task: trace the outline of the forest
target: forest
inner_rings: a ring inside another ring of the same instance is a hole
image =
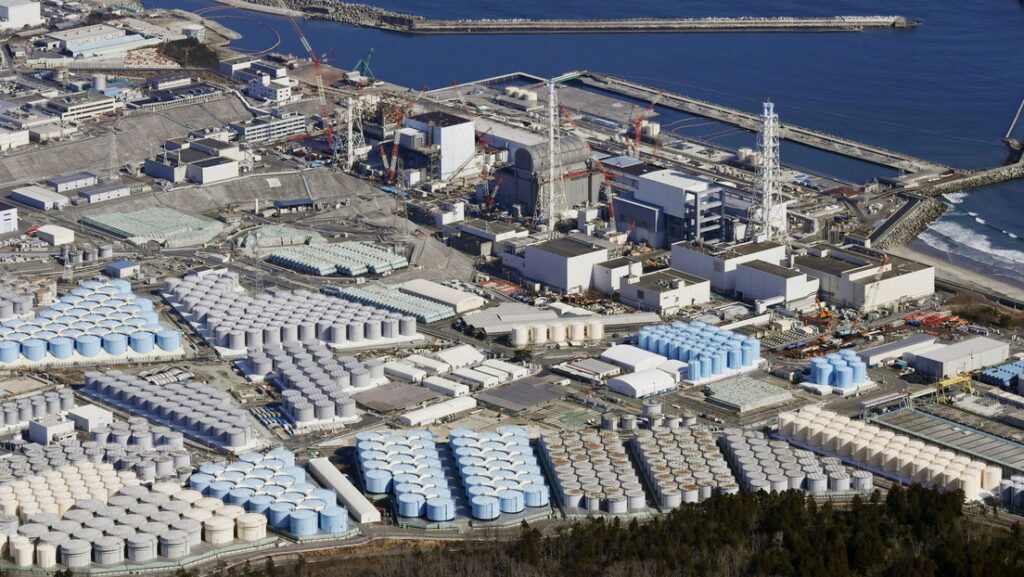
[[[895,487],[883,498],[877,493],[864,502],[858,498],[842,508],[818,504],[801,492],[716,497],[643,522],[593,519],[567,525],[548,537],[526,525],[514,541],[434,541],[426,544],[325,559],[310,557],[288,567],[262,562],[224,570],[222,574],[252,577],[459,577],[653,577],[657,576],[728,577],[754,576],[835,577],[859,576],[908,577],[1024,576],[1024,530],[1015,523],[1009,530],[965,513],[961,493],[943,493],[915,486]],[[985,516],[997,515],[996,511],[986,510]]]

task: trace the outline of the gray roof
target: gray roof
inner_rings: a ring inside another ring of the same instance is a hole
[[[598,250],[602,250],[589,245],[566,238],[559,238],[532,245],[533,248],[559,256],[567,258],[571,258],[592,253]]]
[[[92,178],[95,179],[97,175],[87,172],[79,172],[75,173],[56,177],[47,180],[47,183],[51,185],[58,185],[73,182],[84,179]]]

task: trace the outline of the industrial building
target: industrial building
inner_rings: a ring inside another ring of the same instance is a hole
[[[224,225],[218,221],[194,217],[168,208],[159,207],[146,209],[130,213],[105,212],[82,218],[80,222],[84,225],[95,228],[137,246],[143,245],[155,240],[167,248],[176,248],[200,244],[211,241],[224,229]]]
[[[51,224],[46,224],[36,229],[36,237],[52,246],[60,246],[74,242],[75,236],[74,231],[68,228]]]
[[[59,210],[67,207],[70,203],[69,198],[65,196],[35,185],[31,185],[13,189],[10,194],[10,198],[15,201],[20,202],[34,208],[41,210]]]
[[[281,108],[274,108],[269,115],[260,116],[240,122],[227,124],[229,128],[237,133],[239,142],[271,142],[306,133],[306,115]]]
[[[476,408],[477,404],[476,400],[468,396],[459,396],[427,407],[406,413],[398,417],[398,422],[405,426],[414,427],[431,425],[441,420]]]
[[[943,378],[965,374],[990,366],[1004,362],[1009,356],[1009,343],[984,337],[975,337],[946,345],[937,345],[911,353],[913,360],[913,366],[917,371],[934,378]]]
[[[558,292],[571,293],[585,292],[593,288],[594,266],[609,259],[609,249],[576,237],[563,237],[528,245],[520,250],[513,251],[508,250],[502,254],[502,264],[507,267],[520,273],[524,278],[532,280]]]
[[[386,287],[375,285],[344,288],[328,285],[324,289],[324,294],[338,297],[349,301],[373,306],[414,317],[421,323],[430,323],[454,317],[456,313],[452,307],[441,303],[402,292],[396,287]]]
[[[646,243],[653,248],[661,248],[678,241],[695,241],[711,243],[728,240],[725,217],[725,189],[693,176],[669,168],[639,175],[635,193],[616,196],[615,203],[616,230],[631,231],[630,240]]]
[[[793,399],[792,394],[783,388],[750,378],[741,377],[737,379],[709,384],[706,390],[708,401],[736,412],[742,413],[784,403]]]
[[[168,140],[163,147],[163,151],[153,159],[146,159],[143,170],[147,175],[174,183],[182,182],[186,180],[197,184],[209,184],[237,177],[240,171],[240,165],[236,154],[229,146],[225,151],[218,146],[205,145],[202,141],[211,139],[200,139],[196,141],[180,140]]]
[[[62,122],[75,122],[90,119],[115,113],[124,107],[123,102],[99,92],[91,91],[83,91],[51,99],[47,103],[47,108],[59,115]]]
[[[125,30],[106,24],[89,25],[52,32],[46,35],[59,43],[59,47],[64,50],[70,50],[81,47],[121,38],[125,36]]]
[[[10,127],[0,125],[0,151],[6,151],[23,146],[27,146],[31,140],[31,134],[29,130]]]
[[[481,296],[456,289],[425,279],[414,279],[401,284],[400,291],[453,307],[456,313],[460,314],[481,308],[486,304],[486,300]]]
[[[252,98],[279,104],[289,102],[292,98],[293,81],[287,77],[281,78],[272,78],[267,75],[259,75],[249,81],[246,88],[246,94]]]
[[[79,190],[78,193],[79,198],[90,204],[129,196],[131,192],[130,186],[120,183],[109,183],[85,187]]]
[[[0,0],[0,30],[15,30],[27,27],[34,27],[42,24],[46,21],[41,17],[40,3],[34,0]]]
[[[67,414],[68,419],[74,423],[76,429],[87,432],[91,432],[102,427],[108,427],[113,425],[114,421],[113,414],[109,411],[93,404],[89,404],[73,408]]]
[[[932,347],[936,343],[937,337],[926,333],[922,333],[882,345],[865,349],[858,353],[859,358],[870,367],[880,366],[888,362],[902,358],[905,354]]]
[[[828,301],[836,305],[868,311],[930,296],[935,292],[935,271],[933,267],[892,255],[838,247],[809,248],[808,254],[795,257],[794,264],[796,269],[820,280],[820,290]]]
[[[594,266],[593,277],[593,288],[605,294],[612,295],[619,291],[628,278],[641,276],[643,272],[643,261],[625,257],[618,257]]]
[[[0,235],[17,231],[19,226],[18,215],[18,208],[14,206],[4,203],[0,203]]]
[[[355,486],[346,476],[342,475],[328,458],[321,458],[310,459],[307,466],[310,473],[320,484],[336,492],[338,500],[346,507],[350,516],[358,523],[377,523],[381,521],[381,514],[377,509]]]
[[[481,163],[473,163],[476,156],[476,133],[473,120],[440,111],[432,111],[406,118],[395,136],[399,141],[406,169],[423,169],[428,179],[445,181],[475,176],[480,173]]]
[[[141,268],[139,263],[125,260],[121,260],[107,265],[104,269],[104,273],[112,278],[123,279],[132,279],[141,276]]]
[[[46,181],[46,185],[54,189],[56,192],[61,193],[94,186],[98,183],[98,179],[96,175],[88,172],[78,172],[71,174],[65,175],[52,178]]]
[[[678,382],[671,373],[655,368],[641,370],[612,378],[607,381],[608,388],[617,393],[633,398],[645,398],[673,390],[677,387]]]
[[[279,248],[270,254],[268,261],[305,274],[320,276],[339,274],[350,276],[360,276],[366,274],[381,274],[407,267],[408,261],[405,256],[397,254],[377,245],[367,242],[345,242],[337,243]]]
[[[619,300],[624,304],[643,310],[653,311],[661,315],[674,315],[682,309],[706,303],[711,300],[710,281],[672,269],[666,269],[634,277],[630,277],[619,287]]]

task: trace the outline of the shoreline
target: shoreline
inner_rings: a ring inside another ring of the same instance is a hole
[[[980,292],[986,292],[999,293],[1008,298],[1024,302],[1024,287],[1004,281],[984,272],[953,263],[946,259],[909,246],[891,247],[885,250],[895,255],[935,267],[935,273],[936,279],[953,281],[976,289]]]
[[[213,2],[235,8],[257,12],[267,13],[269,14],[288,17],[305,18],[305,13],[299,10],[297,10],[253,3],[242,0],[212,0]]]

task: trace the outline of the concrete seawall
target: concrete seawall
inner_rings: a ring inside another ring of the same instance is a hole
[[[622,33],[750,32],[854,32],[873,29],[912,28],[919,23],[902,16],[841,16],[822,18],[779,17],[775,18],[651,18],[580,20],[572,19],[478,19],[438,20],[411,14],[398,13],[369,5],[328,0],[282,0],[287,9],[282,9],[279,0],[214,0],[235,7],[290,16],[302,15],[307,18],[333,21],[353,25],[413,34],[467,34]]]

